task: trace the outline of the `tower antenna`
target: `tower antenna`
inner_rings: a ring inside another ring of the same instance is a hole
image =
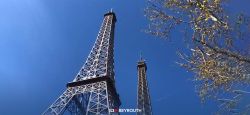
[[[142,51],[140,51],[140,61],[142,61],[143,60],[142,55]]]

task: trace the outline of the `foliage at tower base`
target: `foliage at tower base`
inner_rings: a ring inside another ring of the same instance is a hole
[[[194,80],[196,84],[196,90],[203,103],[210,99],[215,100],[218,104],[218,110],[216,114],[243,114],[250,115],[250,105],[249,98],[250,94],[249,90],[250,82],[250,26],[250,18],[241,13],[235,14],[227,10],[230,8],[230,0],[148,0],[145,10],[145,14],[150,23],[146,32],[163,39],[169,39],[172,32],[178,30],[183,34],[185,43],[186,43],[189,50],[184,53],[178,53],[182,60],[178,64],[191,72],[195,73]]]

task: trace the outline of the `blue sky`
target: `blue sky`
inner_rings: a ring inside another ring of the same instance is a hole
[[[113,8],[117,16],[117,20],[115,34],[115,62],[116,86],[122,102],[121,108],[136,108],[137,74],[136,65],[141,51],[147,62],[148,68],[148,79],[151,97],[153,112],[156,115],[162,115],[166,114],[173,115],[182,115],[186,114],[199,115],[209,115],[216,110],[216,104],[208,102],[205,106],[201,104],[199,98],[194,90],[194,85],[192,81],[192,74],[188,73],[183,69],[174,63],[179,60],[175,50],[183,49],[183,43],[180,43],[181,37],[177,32],[172,33],[172,41],[167,41],[150,36],[141,31],[147,27],[147,21],[143,13],[143,8],[145,8],[145,1],[141,0],[122,0],[118,1],[112,0],[1,0],[0,3],[0,98],[0,115],[36,115],[40,114],[53,102],[57,99],[66,88],[66,83],[72,81],[79,70],[84,63],[93,45],[103,18],[103,14]],[[250,4],[248,0],[242,0],[242,2],[233,2],[232,10],[238,10],[250,14],[247,4]]]

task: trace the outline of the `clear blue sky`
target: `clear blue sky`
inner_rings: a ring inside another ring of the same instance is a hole
[[[209,115],[216,110],[216,105],[213,103],[202,105],[197,95],[194,90],[194,85],[192,81],[192,74],[188,73],[183,69],[174,63],[179,60],[176,54],[176,49],[183,49],[183,44],[177,42],[182,39],[176,31],[172,36],[172,41],[166,41],[157,39],[142,32],[146,27],[147,23],[143,13],[143,8],[145,8],[145,1],[141,0],[49,0],[1,0],[0,3],[0,98],[0,115],[39,115],[55,100],[59,97],[66,88],[66,83],[72,81],[76,74],[84,63],[93,45],[103,18],[103,14],[113,8],[117,16],[115,36],[115,60],[116,86],[122,102],[121,108],[136,108],[137,75],[136,66],[141,51],[148,64],[148,78],[152,104],[154,115]],[[233,3],[232,11],[236,9],[245,12],[249,14],[249,6],[250,2],[246,0],[242,0],[242,3]]]

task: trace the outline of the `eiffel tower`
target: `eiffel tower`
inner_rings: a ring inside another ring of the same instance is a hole
[[[137,115],[152,115],[152,108],[151,104],[149,91],[148,86],[147,79],[146,75],[147,67],[145,60],[141,59],[143,58],[141,56],[140,60],[137,65],[138,75],[138,86],[137,103],[137,108],[141,110],[140,112],[137,112]]]
[[[67,89],[63,93],[42,115],[117,115],[120,113],[116,111],[110,111],[111,108],[117,110],[121,104],[119,97],[116,91],[115,83],[114,64],[114,56],[113,52],[114,44],[114,31],[115,27],[116,17],[115,13],[111,10],[110,12],[106,13],[96,40],[94,45],[85,63],[78,73],[73,81],[67,84]]]

